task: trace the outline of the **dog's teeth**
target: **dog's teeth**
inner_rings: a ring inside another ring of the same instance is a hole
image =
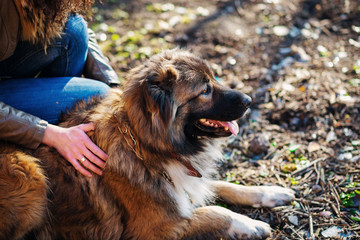
[[[227,127],[224,128],[226,132],[227,131],[230,129]]]
[[[205,124],[210,125],[210,122],[208,121],[206,121]]]
[[[206,121],[206,119],[200,119],[200,122],[205,123]]]
[[[213,126],[216,128],[220,127],[216,124]]]
[[[213,127],[215,125],[212,123],[210,123],[210,126]]]

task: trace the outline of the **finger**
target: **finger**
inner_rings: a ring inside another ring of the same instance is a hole
[[[92,174],[88,171],[81,165],[77,159],[71,159],[69,162],[72,164],[75,169],[83,175],[87,177],[92,177]]]
[[[95,144],[88,138],[84,143],[87,148],[93,153],[104,161],[106,161],[108,157],[106,153],[104,152]]]
[[[92,123],[87,123],[85,124],[81,124],[76,127],[78,127],[85,132],[91,131],[94,130],[94,124]]]
[[[102,175],[102,171],[93,164],[87,159],[84,160],[86,161],[82,161],[81,164],[86,167],[86,168],[99,175]]]
[[[100,159],[84,146],[84,148],[82,150],[83,155],[91,162],[102,168],[106,167],[105,166],[105,162]]]

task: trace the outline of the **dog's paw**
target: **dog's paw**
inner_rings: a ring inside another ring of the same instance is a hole
[[[231,225],[228,231],[230,237],[237,240],[242,239],[264,239],[270,236],[271,236],[271,229],[269,225],[267,223],[249,218],[245,216],[235,213],[234,214],[233,212]]]
[[[290,189],[277,186],[260,186],[258,187],[261,193],[261,202],[259,203],[254,204],[253,207],[270,207],[270,208],[278,206],[285,205],[289,204],[295,197],[295,195],[294,191]]]

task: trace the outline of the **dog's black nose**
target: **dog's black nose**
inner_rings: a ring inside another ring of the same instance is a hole
[[[252,101],[252,98],[251,97],[247,95],[242,93],[241,100],[242,103],[245,107],[249,107]]]

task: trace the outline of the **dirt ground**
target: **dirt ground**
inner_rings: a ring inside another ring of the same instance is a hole
[[[250,185],[279,185],[293,189],[296,193],[296,199],[291,206],[278,207],[274,209],[256,209],[225,206],[235,211],[269,223],[273,229],[273,239],[360,239],[360,5],[359,0],[219,0],[168,1],[124,0],[103,0],[102,4],[96,4],[91,26],[95,31],[102,49],[121,78],[125,77],[127,71],[150,56],[168,48],[183,47],[206,59],[211,64],[220,82],[248,94],[254,99],[250,112],[241,122],[240,133],[224,142],[223,152],[224,160],[219,163],[219,178],[239,184]]]

